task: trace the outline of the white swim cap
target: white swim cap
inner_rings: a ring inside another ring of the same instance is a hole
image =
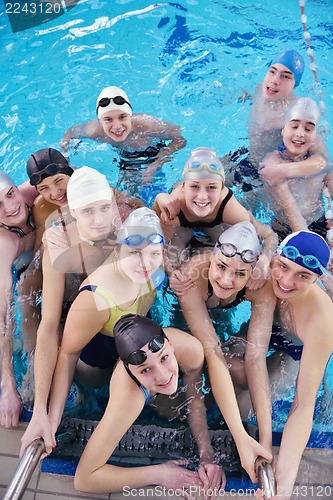
[[[235,256],[244,262],[255,265],[261,251],[260,243],[255,229],[252,223],[248,221],[243,221],[233,225],[223,232],[216,243],[213,252],[214,254],[221,253],[228,257],[233,257]]]
[[[142,207],[131,212],[120,228],[117,235],[117,243],[122,244],[126,244],[130,246],[140,246],[147,238],[148,243],[155,244],[164,243],[165,241],[159,217],[157,216],[156,212],[146,207]]]
[[[84,167],[75,170],[70,178],[67,187],[67,196],[68,204],[70,209],[76,209],[97,201],[105,200],[110,201],[112,200],[112,194],[111,189],[105,175],[87,166],[82,166]]]
[[[185,164],[184,169],[182,174],[184,181],[191,180],[208,179],[212,179],[225,181],[225,174],[223,165],[217,156],[216,152],[209,148],[205,147],[200,147],[193,150]]]
[[[0,191],[6,188],[7,187],[14,186],[15,184],[6,173],[2,170],[0,170]]]
[[[132,115],[132,108],[127,95],[123,90],[118,87],[114,86],[110,86],[103,89],[99,95],[96,102],[96,110],[99,120],[106,112],[114,110],[120,110],[129,114]]]
[[[320,112],[318,107],[316,103],[313,99],[309,98],[301,98],[296,101],[296,103],[288,109],[285,115],[284,120],[284,125],[286,125],[289,121],[294,120],[305,120],[314,123],[316,126],[319,122],[320,118]]]

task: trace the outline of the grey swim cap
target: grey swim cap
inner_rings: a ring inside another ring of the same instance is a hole
[[[244,262],[255,264],[261,252],[261,246],[255,229],[252,223],[248,221],[243,221],[233,225],[223,232],[216,243],[213,252],[214,254],[221,253],[227,257],[231,257],[235,256]]]
[[[319,122],[320,118],[320,112],[318,107],[316,103],[313,99],[309,98],[301,98],[296,101],[296,103],[288,109],[285,115],[284,120],[284,125],[292,120],[305,120],[314,123],[316,126]]]
[[[76,209],[97,201],[105,200],[110,201],[112,200],[112,192],[105,175],[92,168],[85,166],[75,170],[70,178],[67,187],[67,196],[68,204],[70,209]]]
[[[99,95],[96,102],[96,107],[97,113],[99,120],[106,112],[114,110],[119,110],[127,113],[132,116],[132,110],[127,94],[123,90],[118,87],[114,86],[110,86],[103,89]]]
[[[0,170],[0,191],[6,188],[7,187],[14,186],[15,184],[6,173],[2,170]]]
[[[184,169],[182,174],[184,181],[191,180],[212,179],[225,181],[225,174],[223,165],[214,150],[206,147],[200,147],[193,150],[185,164]]]
[[[151,244],[163,243],[165,242],[160,220],[155,211],[152,210],[146,207],[141,207],[130,213],[119,229],[117,236],[117,243],[122,244],[124,243],[135,246],[133,236],[138,236],[143,238],[152,237]]]

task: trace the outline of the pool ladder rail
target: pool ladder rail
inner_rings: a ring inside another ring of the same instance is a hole
[[[255,467],[257,475],[259,487],[263,492],[264,500],[269,499],[276,495],[276,487],[274,475],[273,470],[271,464],[267,460],[260,456],[256,458]]]
[[[26,449],[22,457],[6,490],[3,500],[20,500],[22,497],[34,471],[42,455],[45,451],[44,440],[40,438],[33,441]]]

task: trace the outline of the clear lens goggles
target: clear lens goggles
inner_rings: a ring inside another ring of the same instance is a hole
[[[109,105],[112,100],[115,104],[120,106],[124,104],[128,104],[132,110],[132,106],[131,105],[124,97],[120,96],[116,96],[114,97],[107,97],[101,98],[96,109],[96,113],[98,113],[98,108],[101,107],[103,108],[108,106]]]
[[[145,362],[147,358],[147,354],[144,350],[140,349],[140,350],[135,351],[128,356],[124,361],[125,365],[140,365]],[[160,351],[163,347],[165,342],[165,337],[159,335],[152,339],[148,344],[148,348],[152,353],[156,353]]]
[[[244,263],[251,264],[252,264],[257,261],[258,257],[259,256],[252,251],[253,250],[247,249],[243,250],[242,252],[238,252],[236,246],[230,243],[223,243],[217,242],[216,245],[221,253],[226,257],[233,258],[235,255],[239,255]]]

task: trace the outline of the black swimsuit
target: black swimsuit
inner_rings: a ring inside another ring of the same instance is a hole
[[[187,220],[183,212],[180,209],[178,216],[181,227],[194,228],[199,228],[203,227],[208,228],[215,227],[223,222],[223,213],[226,205],[233,195],[233,193],[228,187],[228,192],[225,198],[222,200],[216,216],[214,220],[210,222],[199,221],[195,221],[191,222]]]
[[[244,286],[237,294],[236,298],[230,303],[224,306],[222,306],[218,305],[217,307],[208,309],[216,309],[218,308],[221,309],[229,309],[233,307],[235,307],[242,302],[246,300],[245,297],[246,293],[246,289]],[[206,303],[209,299],[209,298],[213,296],[213,288],[211,283],[209,279],[208,280],[208,297],[206,301]]]

